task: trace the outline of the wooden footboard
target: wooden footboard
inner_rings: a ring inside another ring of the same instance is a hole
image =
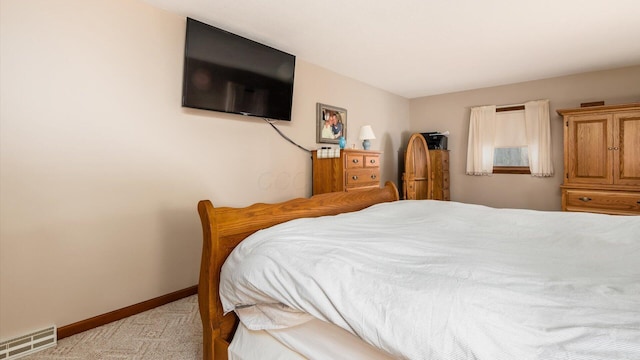
[[[399,199],[398,190],[392,182],[387,182],[383,188],[350,192],[340,192],[317,195],[310,198],[301,198],[275,204],[258,203],[244,208],[234,208],[226,207],[214,208],[209,200],[200,200],[198,207],[203,229],[203,246],[198,293],[199,306],[203,327],[203,360],[220,360],[228,358],[227,349],[235,331],[238,321],[234,312],[224,316],[218,292],[221,267],[233,248],[245,238],[259,230],[297,218],[322,216],[357,211],[378,203],[394,201]]]

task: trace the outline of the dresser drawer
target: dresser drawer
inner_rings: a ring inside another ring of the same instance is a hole
[[[363,168],[365,163],[365,156],[361,154],[349,154],[347,153],[345,157],[345,168],[350,169],[352,169]]]
[[[443,199],[441,200],[450,201],[450,191],[449,189],[445,189],[444,191],[443,189]]]
[[[448,169],[449,169],[449,152],[447,151],[442,151],[441,158],[442,156],[442,160],[443,168]]]
[[[615,214],[635,214],[640,215],[640,192],[610,191],[571,189],[565,189],[563,192],[564,209],[570,211],[582,211],[597,212]]]
[[[379,167],[379,156],[377,155],[365,155],[364,158],[364,167]]]
[[[449,175],[449,171],[444,171],[442,174],[442,189],[444,190],[448,190],[450,187],[449,183],[450,183]]]
[[[377,186],[379,183],[379,172],[378,168],[372,168],[368,169],[367,168],[363,169],[350,169],[345,172],[345,180],[347,187],[354,187],[365,186],[373,184]]]

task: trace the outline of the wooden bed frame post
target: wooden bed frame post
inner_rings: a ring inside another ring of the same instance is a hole
[[[220,272],[224,262],[235,246],[248,236],[261,229],[294,219],[306,217],[315,217],[357,211],[381,202],[397,201],[399,197],[397,188],[393,182],[387,182],[382,189],[359,190],[352,192],[336,192],[317,195],[307,199],[301,198],[274,204],[256,204],[243,208],[235,208],[225,207],[215,208],[209,200],[202,200],[197,204],[203,230],[203,245],[198,290],[199,309],[203,327],[203,360],[228,360],[228,349],[239,320],[233,312],[224,315],[218,291],[220,282]]]
[[[211,241],[217,241],[217,237],[214,226],[214,209],[212,203],[206,199],[198,203],[198,211],[201,219],[203,230],[203,243],[198,292],[198,297],[200,314],[203,326],[203,359],[220,359],[215,355],[214,340],[220,336],[219,325],[216,314],[218,305],[216,299],[219,297],[214,292],[218,287],[219,275],[214,274],[215,263],[216,259],[213,255],[212,249],[218,246]]]

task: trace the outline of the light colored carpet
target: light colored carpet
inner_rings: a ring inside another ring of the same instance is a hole
[[[166,359],[177,360],[191,360],[202,359],[202,327],[197,304],[197,295],[188,297],[121,320],[62,339],[56,346],[22,358],[28,360],[99,360],[103,359],[152,360]]]

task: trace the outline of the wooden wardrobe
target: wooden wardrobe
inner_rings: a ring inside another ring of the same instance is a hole
[[[563,116],[564,140],[564,181],[561,187],[562,195],[562,210],[631,215],[640,215],[640,103],[600,106],[557,110]]]
[[[429,150],[425,139],[420,132],[412,135],[408,143],[404,158],[404,170],[402,178],[403,184],[403,199],[419,199],[450,200],[449,179],[449,154],[448,150]]]

